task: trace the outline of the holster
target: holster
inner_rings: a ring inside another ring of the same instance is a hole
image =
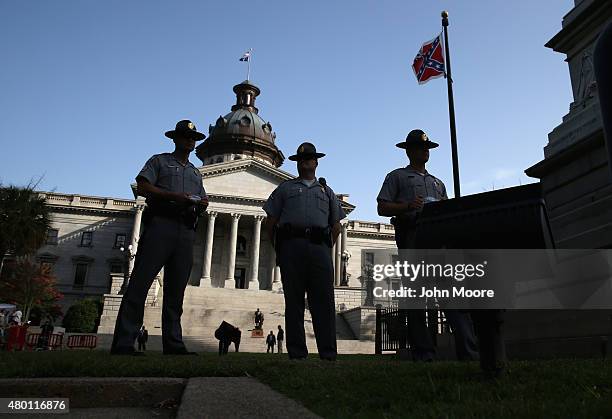
[[[199,217],[204,213],[203,208],[199,205],[179,206],[175,204],[165,202],[155,201],[151,203],[147,202],[147,207],[143,215],[143,223],[148,224],[151,220],[155,216],[177,220],[183,223],[188,228],[196,230]]]

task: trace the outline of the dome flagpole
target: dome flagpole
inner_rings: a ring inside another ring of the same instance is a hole
[[[250,48],[249,51],[249,56],[247,62],[247,80],[250,80],[250,67],[252,55],[252,48]]]
[[[246,80],[249,81],[250,79],[250,65],[252,54],[253,49],[251,47],[249,50],[245,52],[239,60],[239,61],[243,62],[247,62],[247,75]]]

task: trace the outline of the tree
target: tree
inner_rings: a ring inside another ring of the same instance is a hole
[[[5,255],[9,252],[17,256],[32,254],[44,244],[50,224],[50,210],[46,203],[46,199],[33,189],[37,185],[32,183],[25,187],[10,186],[6,187],[0,187],[0,274]]]
[[[0,282],[0,300],[8,302],[16,305],[24,312],[23,322],[29,321],[28,320],[33,308],[38,309],[41,314],[55,318],[61,315],[61,309],[58,303],[64,296],[55,288],[56,281],[49,268],[45,268],[30,257],[18,257],[7,271]]]

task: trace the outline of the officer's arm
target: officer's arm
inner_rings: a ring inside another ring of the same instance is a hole
[[[445,185],[444,184],[443,182],[442,185],[442,190],[443,188],[442,198],[440,199],[444,200],[448,199],[448,197]]]
[[[409,211],[415,209],[419,209],[422,205],[422,198],[418,198],[414,201],[409,203],[403,202],[394,202],[379,200],[377,207],[378,215],[387,217],[396,216],[404,214]]]
[[[393,171],[386,176],[377,198],[377,209],[378,215],[388,217],[403,215],[412,210],[420,210],[423,205],[423,201],[422,197],[418,196],[411,202],[398,202],[400,197],[400,181],[398,171]]]
[[[335,244],[339,235],[341,231],[341,226],[340,222],[336,222],[332,227],[331,232],[332,236],[333,244]]]
[[[155,186],[142,176],[138,176],[136,180],[137,180],[137,194],[144,197],[150,197],[168,201],[174,201],[180,203],[184,203],[189,202],[188,194],[184,193],[179,193],[167,191],[159,188]]]
[[[265,230],[271,242],[275,241],[274,240],[274,228],[278,221],[278,218],[276,217],[271,216],[267,216],[265,223]]]

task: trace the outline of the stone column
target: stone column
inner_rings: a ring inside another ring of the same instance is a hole
[[[335,247],[335,258],[334,268],[335,266],[334,273],[334,285],[338,287],[340,283],[341,269],[341,263],[342,265],[341,255],[343,245],[342,240],[342,234],[340,234],[337,239]]]
[[[263,220],[265,217],[261,215],[254,216],[254,221],[253,240],[252,245],[251,268],[251,276],[248,287],[250,289],[259,290],[258,272],[259,266],[260,240],[261,225]]]
[[[128,248],[128,255],[129,259],[128,264],[128,279],[131,274],[133,270],[134,264],[134,257],[137,251],[138,244],[140,235],[142,216],[145,205],[137,199],[137,203],[135,205],[135,215],[130,244],[131,248],[132,249]]]
[[[273,274],[272,290],[275,291],[281,291],[282,293],[282,282],[281,271],[279,266],[275,266],[273,270],[274,276]]]
[[[270,254],[269,261],[269,284],[267,288],[267,289],[272,291],[275,278],[276,255],[275,251],[272,245],[270,243],[269,250],[269,256]]]
[[[334,244],[330,250],[331,252],[332,266],[334,266],[334,279],[335,277],[335,260],[336,248],[336,244]]]
[[[212,258],[214,235],[215,221],[218,213],[214,211],[207,212],[208,218],[208,222],[203,260],[202,273],[200,282],[200,286],[207,287],[212,287],[211,278],[211,270]]]
[[[225,288],[235,288],[235,280],[234,275],[235,271],[236,249],[237,240],[238,224],[241,214],[235,213],[231,213],[232,221],[230,235],[230,241],[228,267],[228,273],[227,277],[225,281]]]

